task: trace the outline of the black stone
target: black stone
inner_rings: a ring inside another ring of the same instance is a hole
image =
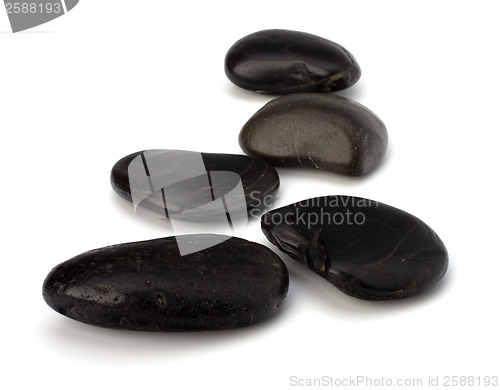
[[[334,95],[309,93],[289,95],[272,100],[251,117],[241,130],[239,137],[240,146],[247,154],[259,157],[272,164],[295,167],[310,167],[335,172],[340,174],[357,176],[365,174],[372,170],[382,158],[387,148],[388,137],[385,125],[373,112],[353,100]]]
[[[347,294],[359,298],[369,300],[384,300],[402,298],[417,294],[431,287],[446,274],[448,263],[448,256],[446,248],[435,232],[422,221],[410,214],[390,206],[367,199],[345,196],[328,196],[306,200],[271,211],[262,216],[261,225],[266,237],[284,252],[308,267]]]
[[[234,209],[238,207],[238,200],[237,193],[233,191],[238,184],[240,179],[244,195],[243,204],[244,211],[262,211],[264,204],[269,204],[269,199],[277,190],[279,186],[279,175],[273,167],[259,158],[243,155],[200,153],[187,151],[163,149],[136,152],[121,159],[114,165],[111,171],[111,185],[115,192],[128,201],[132,201],[131,188],[131,178],[129,174],[129,166],[132,161],[146,153],[154,158],[167,156],[169,163],[155,170],[149,169],[147,179],[154,181],[159,178],[166,178],[176,183],[162,190],[168,201],[168,211],[179,213],[204,205],[209,201],[224,197],[228,206]],[[161,196],[145,196],[142,206],[156,213],[169,216],[164,201]],[[205,175],[199,175],[200,172],[189,174],[193,170],[192,155],[201,155]],[[200,220],[210,216],[211,209],[206,208],[191,218]],[[231,177],[224,176],[217,181],[217,186],[214,185],[216,177],[228,172],[235,174]],[[136,177],[134,182],[140,182],[142,177]],[[207,176],[207,172],[211,179],[209,183]],[[142,187],[149,189],[149,184]],[[189,216],[182,217],[188,220]],[[180,214],[176,214],[178,219]]]
[[[247,326],[266,319],[274,313],[285,299],[288,288],[288,272],[280,258],[265,246],[237,238],[231,238],[217,245],[195,253],[181,256],[174,237],[116,245],[90,251],[79,255],[55,267],[48,275],[43,286],[43,296],[48,305],[56,311],[72,319],[89,324],[109,328],[151,331],[178,331],[227,329]],[[197,243],[213,239],[215,235],[190,235],[185,237]]]
[[[285,94],[301,92],[332,92],[345,89],[353,85],[359,80],[361,73],[360,67],[352,55],[343,47],[329,40],[303,32],[276,29],[262,31],[251,34],[237,41],[227,52],[225,60],[225,72],[228,78],[239,87],[265,94]]]

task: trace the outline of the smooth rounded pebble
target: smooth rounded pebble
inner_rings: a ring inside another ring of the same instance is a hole
[[[285,94],[303,92],[333,92],[348,88],[356,83],[362,74],[356,59],[345,48],[331,41],[318,36],[303,32],[277,29],[256,32],[245,37],[236,42],[228,51],[225,58],[225,72],[230,81],[242,88],[264,94]]]
[[[112,168],[110,178],[112,189],[124,199],[139,204],[142,210],[148,210],[159,216],[202,222],[212,222],[220,214],[221,206],[223,212],[234,212],[235,218],[243,220],[242,215],[246,217],[247,212],[253,215],[263,210],[264,200],[274,196],[279,187],[279,177],[274,167],[257,157],[243,155],[204,153],[190,151],[166,149],[158,149],[135,152],[120,159]],[[221,199],[225,202],[222,208]]]
[[[149,331],[179,331],[228,329],[246,326],[265,320],[275,312],[285,299],[288,288],[288,273],[284,264],[277,255],[265,246],[238,238],[213,235],[188,235],[182,236],[184,245],[210,244],[225,238],[224,242],[181,257],[176,238],[172,237],[115,245],[86,252],[56,266],[48,275],[43,285],[43,296],[48,305],[56,311],[70,318],[88,324],[109,328]]]
[[[324,278],[345,293],[358,298],[369,300],[387,300],[407,297],[418,294],[434,286],[444,275],[448,266],[448,255],[445,245],[431,228],[415,216],[386,204],[367,199],[348,196],[327,196],[305,200],[271,211],[263,215],[261,221],[262,230],[268,239],[286,253]]]
[[[294,167],[309,167],[352,176],[364,175],[372,170],[384,156],[388,143],[388,135],[385,125],[374,113],[362,105],[350,99],[334,95],[310,93],[303,93],[280,97],[269,102],[248,120],[240,132],[239,143],[244,152],[250,155],[259,157],[271,164]]]

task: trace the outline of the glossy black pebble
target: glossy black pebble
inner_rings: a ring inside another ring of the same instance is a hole
[[[228,78],[239,87],[261,93],[270,94],[285,94],[301,92],[332,92],[345,89],[355,84],[361,76],[361,70],[353,55],[344,48],[336,43],[318,36],[302,32],[286,30],[275,29],[257,32],[249,35],[236,42],[227,52],[225,60],[225,72]]]
[[[432,229],[416,217],[393,207],[367,199],[345,196],[328,196],[306,200],[271,211],[263,215],[261,221],[262,229],[269,240],[284,252],[308,267],[347,294],[366,300],[384,300],[402,298],[417,294],[433,286],[445,274],[448,264],[448,255],[444,244]]]
[[[249,211],[254,210],[260,211],[263,205],[269,203],[268,197],[272,197],[279,187],[279,176],[275,169],[269,164],[259,158],[245,155],[203,153],[189,151],[165,149],[157,149],[133,153],[119,160],[112,168],[110,178],[112,188],[119,195],[128,201],[132,201],[131,188],[131,183],[140,184],[139,188],[135,188],[136,193],[149,189],[148,180],[154,182],[164,178],[176,183],[161,190],[167,195],[169,210],[180,213],[204,204],[216,198],[225,197],[227,205],[232,206],[233,210],[239,208],[239,199],[235,187],[240,179],[244,195],[243,208]],[[146,162],[145,155],[153,161],[160,161],[160,166],[147,166],[149,177],[133,174],[137,177],[129,177],[129,167],[131,162],[142,157]],[[159,214],[168,214],[161,196],[145,196],[142,206]],[[224,177],[214,186],[217,173],[222,174],[229,172],[234,173],[234,177]],[[210,209],[206,208],[195,216],[199,219],[210,216]],[[200,175],[199,168],[194,162],[201,156],[204,174]]]
[[[55,267],[48,275],[43,286],[43,296],[48,305],[56,311],[68,317],[88,324],[110,328],[151,331],[179,331],[228,329],[250,325],[266,319],[274,313],[286,297],[288,286],[288,272],[283,262],[268,247],[237,238],[232,238],[208,249],[180,257],[175,237],[116,245],[90,251],[77,256]],[[213,239],[214,235],[193,235],[188,237],[197,242]]]
[[[272,164],[295,167],[309,167],[352,176],[363,175],[372,170],[379,162],[385,153],[388,143],[388,135],[385,125],[372,111],[351,99],[329,94],[302,93],[280,97],[269,102],[248,120],[241,130],[239,137],[240,146],[247,154],[259,157]]]

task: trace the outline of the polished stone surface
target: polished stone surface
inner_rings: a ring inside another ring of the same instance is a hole
[[[310,199],[271,211],[263,215],[261,221],[262,230],[268,239],[283,251],[327,280],[345,293],[358,298],[369,300],[387,300],[407,297],[426,291],[444,276],[448,265],[448,255],[444,244],[431,228],[415,216],[391,206],[367,199],[345,196],[328,196]]]
[[[378,164],[387,149],[388,137],[385,125],[373,112],[351,99],[329,94],[303,93],[280,97],[269,102],[248,120],[241,130],[239,137],[240,146],[247,154],[259,157],[274,165],[297,167],[310,167],[346,175],[356,176],[366,174]]]
[[[217,200],[224,199],[226,207],[244,213],[252,211],[258,212],[263,211],[266,198],[273,197],[279,186],[279,176],[273,167],[259,158],[242,155],[204,153],[178,150],[161,149],[136,152],[120,159],[111,170],[111,186],[117,194],[129,201],[133,201],[132,192],[136,198],[143,199],[141,206],[159,215],[170,216],[174,214],[179,218],[190,219],[205,222],[216,212]],[[146,163],[145,155],[149,164],[145,164],[146,169],[140,170],[131,168],[138,159],[142,157]],[[161,187],[161,191],[150,189],[156,183],[157,189]],[[241,184],[241,199],[237,190]],[[196,214],[189,214],[189,210],[196,210]],[[161,183],[171,183],[167,187]],[[168,207],[165,206],[168,199]],[[214,207],[210,208],[211,203]]]
[[[265,94],[285,94],[301,92],[332,92],[345,89],[355,84],[361,76],[361,70],[353,55],[344,48],[336,43],[312,34],[296,31],[275,29],[256,32],[245,37],[236,42],[227,52],[225,60],[225,71],[228,78],[239,87]]]
[[[288,287],[288,273],[284,264],[277,255],[265,246],[234,237],[208,249],[180,257],[175,237],[153,240],[115,245],[86,252],[56,266],[48,275],[43,286],[43,296],[48,305],[56,311],[72,319],[92,325],[110,328],[151,331],[177,331],[226,329],[242,327],[264,320],[273,314],[286,298]],[[220,238],[213,235],[184,235],[193,245]]]

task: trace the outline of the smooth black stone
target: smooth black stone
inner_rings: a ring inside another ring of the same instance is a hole
[[[309,167],[326,170],[345,175],[355,176],[366,174],[374,168],[384,155],[388,145],[388,137],[385,125],[373,112],[355,101],[335,95],[306,93],[285,96],[272,100],[251,117],[241,130],[239,137],[240,146],[247,154],[259,157],[272,164],[295,167]]]
[[[43,286],[43,296],[48,305],[56,311],[70,318],[88,324],[109,328],[150,331],[181,331],[230,329],[250,325],[266,319],[276,311],[286,297],[288,286],[288,272],[280,258],[265,246],[234,237],[208,249],[180,257],[175,237],[154,240],[116,245],[90,251],[79,255],[55,267],[48,275]],[[213,235],[191,235],[194,242],[213,239]]]
[[[443,277],[448,267],[448,255],[444,244],[433,230],[419,219],[408,213],[387,205],[367,199],[345,196],[328,196],[306,200],[271,211],[263,215],[261,221],[262,230],[270,241],[292,257],[308,267],[347,294],[359,298],[369,300],[385,300],[409,297],[428,289]]]
[[[244,201],[247,211],[263,211],[263,205],[271,203],[269,198],[273,196],[279,187],[279,177],[274,167],[256,157],[242,155],[201,153],[202,160],[205,166],[205,171],[212,175],[212,181],[217,173],[234,172],[234,177],[217,181],[217,187],[207,181],[207,175],[194,176],[187,180],[182,180],[171,186],[163,189],[168,198],[169,204],[168,210],[181,213],[205,204],[204,199],[200,194],[207,193],[215,198],[224,196],[227,204],[234,209],[238,207],[239,198],[234,195],[231,199],[231,194],[240,179],[244,194]],[[150,179],[154,181],[156,177],[171,178],[190,176],[189,172],[192,167],[191,155],[200,153],[188,151],[162,149],[147,151],[151,155],[161,155],[168,154],[171,165],[164,166],[161,170],[149,171]],[[128,201],[132,201],[129,172],[129,164],[137,157],[146,152],[140,151],[122,158],[112,168],[110,178],[112,188],[119,195]],[[142,206],[158,214],[169,216],[162,199],[157,197],[146,197]],[[203,212],[197,211],[193,219],[202,220],[205,216],[210,218],[211,209],[207,208]],[[189,215],[183,218],[189,220]],[[140,182],[141,178],[135,180]],[[178,219],[180,214],[176,214]]]
[[[285,94],[301,92],[331,92],[343,90],[355,84],[361,76],[361,70],[353,55],[340,45],[324,38],[303,32],[276,29],[262,31],[251,34],[237,41],[227,52],[225,60],[225,72],[228,78],[239,87],[260,93],[271,94]]]

